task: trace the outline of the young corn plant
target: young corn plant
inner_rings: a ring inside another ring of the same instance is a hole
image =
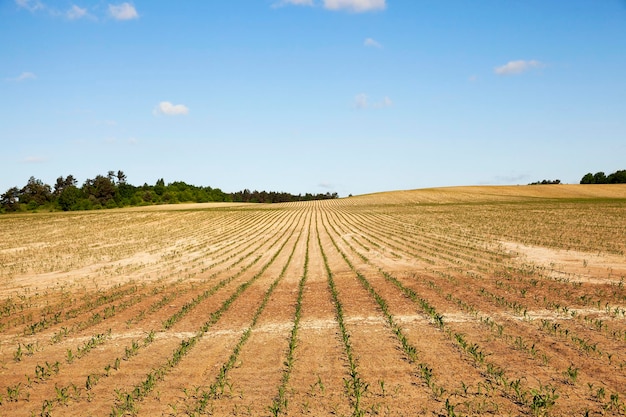
[[[17,402],[19,398],[20,395],[21,383],[11,386],[7,386],[7,400],[10,402]]]
[[[13,355],[15,363],[16,362],[20,362],[23,354],[22,347],[21,343],[18,343],[18,346],[16,350]]]
[[[578,376],[579,370],[579,369],[574,367],[573,365],[574,364],[570,365],[566,371],[564,371],[564,375],[566,378],[566,382],[569,384],[574,385],[576,382]]]
[[[545,386],[541,385],[538,389],[531,389],[530,392],[531,397],[529,406],[534,416],[541,416],[546,414],[554,405],[559,396],[556,392],[556,388],[552,386],[548,385]]]
[[[166,363],[157,368],[152,370],[146,377],[144,381],[135,386],[131,392],[120,392],[121,397],[116,402],[112,409],[111,415],[122,415],[129,412],[135,413],[135,401],[140,400],[146,396],[154,387],[157,381],[162,380],[168,372],[170,372],[197,343],[204,335],[219,319],[230,307],[235,300],[271,266],[287,243],[287,238],[282,244],[269,261],[249,280],[239,285],[232,295],[225,301],[222,304],[219,309],[210,314],[209,320],[205,322],[195,336],[188,339],[182,340],[179,346],[174,352],[171,358],[166,361]],[[225,387],[232,389],[232,384],[227,381],[225,375],[222,377],[218,376],[220,388],[223,393]],[[277,241],[289,232],[286,229]],[[259,255],[251,265],[257,262],[262,256]],[[206,411],[207,400],[204,404],[202,412]],[[223,366],[220,375],[225,370]],[[249,337],[244,334],[246,339]]]
[[[306,243],[305,258],[304,262],[303,273],[298,285],[298,292],[295,309],[292,330],[290,336],[288,348],[287,357],[284,363],[285,367],[283,373],[280,386],[277,394],[274,398],[269,408],[270,413],[276,417],[287,410],[288,401],[286,395],[287,386],[295,360],[295,351],[297,344],[297,335],[300,325],[302,302],[304,291],[308,273],[309,251],[310,231],[308,232]],[[323,389],[323,385],[318,375],[318,380],[321,388]]]
[[[353,415],[358,416],[363,415],[365,411],[361,407],[361,399],[367,390],[369,385],[361,379],[358,373],[356,361],[353,355],[349,334],[345,326],[342,304],[339,299],[339,296],[327,258],[321,242],[319,231],[318,232],[318,245],[321,252],[326,272],[328,284],[335,309],[335,315],[339,326],[346,355],[348,360],[349,372],[350,378],[344,378],[344,385],[346,392],[352,403],[353,409]]]

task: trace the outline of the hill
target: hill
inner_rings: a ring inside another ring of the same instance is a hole
[[[591,185],[575,184],[560,184],[556,185],[530,185],[508,186],[459,186],[383,192],[352,197],[351,199],[354,203],[363,204],[438,204],[461,203],[498,202],[514,202],[527,200],[548,199],[626,199],[626,184],[595,184]]]

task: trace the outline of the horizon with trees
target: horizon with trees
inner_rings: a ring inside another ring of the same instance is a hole
[[[585,174],[581,179],[580,184],[605,184],[626,183],[626,170],[619,170],[615,172],[608,175],[601,171],[594,174],[590,173]]]
[[[166,184],[163,178],[158,179],[153,186],[145,183],[141,186],[130,185],[123,171],[118,170],[86,180],[80,187],[74,175],[58,176],[54,188],[32,175],[23,188],[12,187],[0,196],[0,213],[42,210],[53,211],[57,210],[68,211],[87,210],[161,204],[172,204],[188,202],[202,203],[207,202],[227,202],[270,203],[332,199],[339,198],[337,193],[300,194],[296,195],[284,192],[251,191],[247,189],[232,193],[225,193],[221,189],[208,186],[197,186],[178,181]]]

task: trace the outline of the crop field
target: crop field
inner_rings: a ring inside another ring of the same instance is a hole
[[[626,185],[543,185],[510,187],[460,187],[383,193],[333,200],[266,205],[244,204],[194,204],[64,213],[42,213],[0,216],[0,416],[227,416],[293,416],[522,415],[587,416],[626,415]]]

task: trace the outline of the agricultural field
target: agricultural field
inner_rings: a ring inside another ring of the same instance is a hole
[[[266,205],[246,204],[196,204],[64,213],[0,215],[0,416],[188,416],[211,415],[293,416],[520,415],[589,416],[626,415],[626,185],[543,185],[510,187],[461,187],[383,193],[333,200]]]

